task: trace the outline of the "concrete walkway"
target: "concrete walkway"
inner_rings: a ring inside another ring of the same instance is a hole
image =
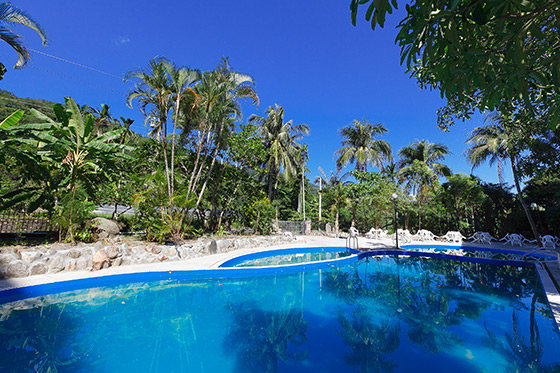
[[[81,279],[132,273],[176,271],[201,270],[208,270],[217,268],[226,261],[241,255],[284,248],[303,247],[343,247],[347,244],[345,238],[334,238],[322,236],[299,236],[296,241],[290,243],[262,248],[242,249],[180,261],[174,261],[137,265],[131,265],[104,269],[100,271],[74,271],[0,280],[0,291],[29,286]],[[560,326],[560,269],[558,261],[537,264],[536,266],[558,326]],[[359,237],[359,249],[371,251],[389,249],[394,249],[394,243],[390,240],[376,240]],[[532,251],[534,247],[513,248],[500,243],[489,245],[475,245],[465,242],[463,246],[471,246],[519,250],[521,252]],[[541,251],[545,254],[555,255],[555,251]],[[434,242],[438,244],[455,245],[460,245],[442,242]],[[411,242],[421,244],[427,244],[427,242]]]

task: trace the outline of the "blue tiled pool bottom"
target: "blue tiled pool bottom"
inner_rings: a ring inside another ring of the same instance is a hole
[[[224,269],[222,277],[145,282],[72,291],[11,302],[0,306],[0,371],[25,372],[57,368],[60,372],[117,371],[296,372],[322,371],[337,372],[374,371],[410,372],[546,372],[560,369],[560,337],[534,266],[491,265],[426,257],[367,256],[359,260],[341,262],[340,266],[313,267],[309,270],[291,271],[283,274],[269,269],[251,269],[252,276],[238,277],[240,273],[247,274],[247,269]]]
[[[281,266],[340,259],[351,256],[359,253],[359,251],[342,247],[316,247],[314,248],[295,248],[275,250],[266,251],[240,256],[230,260],[220,265],[220,267],[256,267]]]

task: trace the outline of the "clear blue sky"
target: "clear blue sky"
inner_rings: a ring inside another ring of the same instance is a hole
[[[287,120],[309,124],[312,133],[303,141],[309,144],[309,178],[315,178],[319,165],[328,173],[336,168],[333,155],[340,146],[339,128],[365,116],[372,123],[383,123],[390,131],[383,138],[391,144],[395,157],[399,149],[418,139],[445,143],[454,152],[445,160],[454,172],[470,173],[471,169],[463,155],[467,134],[481,123],[480,119],[458,124],[447,134],[438,129],[436,123],[436,110],[444,104],[438,92],[422,91],[399,64],[399,48],[394,44],[395,26],[402,17],[402,9],[389,19],[385,28],[372,31],[360,13],[357,28],[350,23],[349,0],[298,1],[216,0],[171,0],[163,4],[150,1],[94,1],[80,2],[65,0],[41,1],[11,1],[30,14],[46,31],[50,44],[44,48],[35,33],[23,27],[12,28],[23,35],[27,46],[39,52],[33,52],[31,62],[24,70],[11,70],[17,55],[4,43],[0,43],[0,58],[9,69],[0,87],[21,96],[63,102],[63,96],[72,96],[79,103],[98,107],[103,103],[110,105],[113,116],[136,119],[132,129],[143,134],[147,133],[142,117],[137,108],[129,109],[125,103],[125,97],[133,85],[119,78],[129,71],[144,67],[154,56],[165,56],[177,64],[202,69],[213,69],[223,57],[229,57],[234,70],[254,76],[261,101],[260,108],[245,105],[245,118],[254,113],[263,115],[267,107],[276,103],[284,107]],[[475,174],[488,182],[498,182],[496,169],[484,166],[475,170]],[[74,64],[80,64],[103,72],[97,72]]]

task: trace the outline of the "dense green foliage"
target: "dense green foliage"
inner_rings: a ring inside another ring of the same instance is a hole
[[[439,112],[439,125],[446,129],[455,119],[469,117],[474,110],[487,111],[499,111],[505,114],[518,114],[535,118],[546,118],[541,124],[558,126],[560,122],[560,32],[560,2],[546,0],[520,1],[488,0],[484,1],[448,0],[415,0],[406,3],[406,16],[400,21],[396,42],[401,48],[401,61],[421,87],[437,89],[448,101],[448,106]],[[361,4],[367,4],[365,18],[370,21],[373,29],[378,25],[383,28],[387,16],[402,2],[395,0],[351,0],[352,21],[355,25]]]

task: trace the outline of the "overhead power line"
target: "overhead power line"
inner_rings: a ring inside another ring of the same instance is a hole
[[[60,73],[39,67],[32,65],[31,67],[38,70],[42,71],[61,77],[80,83],[88,85],[97,88],[121,95],[126,95],[127,93],[109,88],[93,83],[82,80]]]
[[[116,78],[122,81],[123,77],[119,76],[91,67],[75,62],[71,61],[67,59],[55,56],[41,51],[30,48],[27,48],[30,50],[36,53],[38,53],[48,57],[62,61],[71,64],[103,74],[112,77]]]

